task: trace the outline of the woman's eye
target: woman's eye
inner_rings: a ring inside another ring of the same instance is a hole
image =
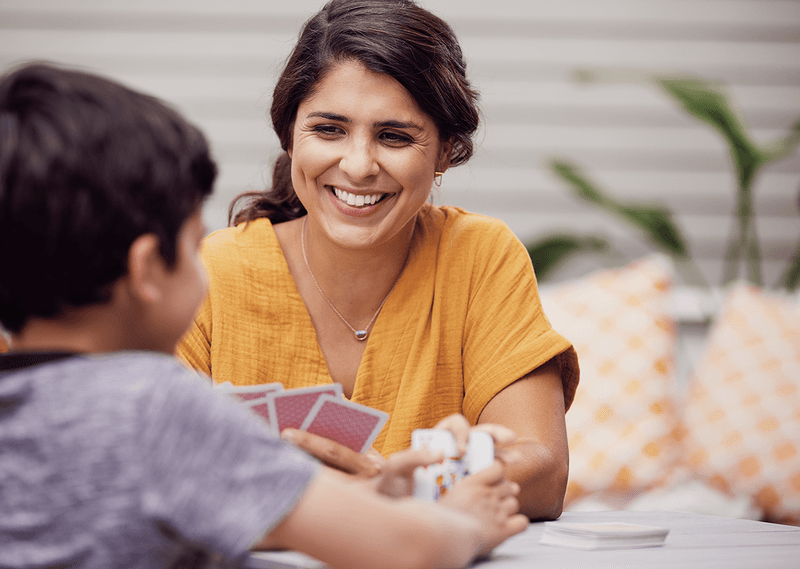
[[[400,145],[405,145],[411,143],[412,139],[408,136],[403,134],[391,131],[388,131],[381,133],[380,138],[385,142],[391,145],[399,146]]]
[[[317,125],[313,127],[313,132],[327,136],[334,136],[338,135],[342,132],[340,128],[336,126],[332,125]]]

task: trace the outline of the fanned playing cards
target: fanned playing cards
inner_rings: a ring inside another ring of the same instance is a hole
[[[388,419],[388,413],[343,399],[341,384],[331,384],[285,390],[280,383],[240,386],[225,382],[214,387],[219,390],[238,399],[244,405],[263,419],[272,433],[277,436],[286,428],[301,429],[332,440],[359,452],[364,452],[370,448]]]
[[[324,394],[319,397],[302,424],[301,429],[333,440],[358,452],[364,452],[369,449],[388,418],[387,413],[337,397],[328,394]]]
[[[540,540],[541,544],[589,550],[653,547],[663,545],[669,530],[664,528],[622,523],[572,523],[556,521],[544,523],[544,531]]]

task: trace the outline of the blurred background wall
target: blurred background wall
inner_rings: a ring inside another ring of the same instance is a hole
[[[448,172],[435,199],[504,219],[523,241],[530,242],[555,231],[604,234],[632,258],[647,251],[636,231],[574,196],[546,165],[551,158],[567,158],[616,198],[662,204],[671,209],[708,281],[718,284],[735,201],[735,179],[726,145],[718,134],[683,111],[645,76],[689,74],[724,83],[756,140],[765,143],[785,135],[800,116],[800,0],[420,0],[452,24],[462,42],[472,79],[481,92],[485,120],[472,162]],[[225,227],[228,202],[240,191],[265,187],[279,146],[266,118],[273,83],[302,23],[322,5],[320,0],[0,0],[0,69],[28,60],[43,59],[69,64],[105,74],[170,101],[208,134],[221,171],[216,193],[204,212],[210,229]],[[800,240],[800,153],[796,150],[787,158],[769,166],[757,181],[754,192],[767,286],[773,284]],[[579,256],[557,273],[555,281],[586,271],[601,261]],[[597,72],[601,80],[587,83],[575,80],[580,71]]]

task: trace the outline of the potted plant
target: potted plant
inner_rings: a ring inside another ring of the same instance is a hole
[[[787,135],[769,145],[759,145],[752,138],[721,87],[705,80],[692,77],[658,77],[653,80],[659,88],[692,116],[717,130],[727,143],[737,182],[736,195],[737,204],[733,214],[733,228],[726,247],[722,285],[737,278],[741,264],[745,264],[747,279],[755,285],[763,286],[760,250],[753,204],[753,183],[766,166],[789,155],[800,142],[800,120],[796,121]],[[622,202],[605,192],[575,165],[564,159],[554,159],[548,164],[553,173],[577,195],[638,228],[652,247],[670,255],[689,286],[708,286],[693,260],[686,242],[670,211],[661,205]],[[581,252],[605,254],[615,253],[608,241],[602,236],[558,233],[528,244],[527,248],[539,279],[546,280],[553,268],[572,255]],[[776,286],[792,291],[800,285],[800,245],[799,241]],[[584,72],[582,77],[592,79],[592,74]]]

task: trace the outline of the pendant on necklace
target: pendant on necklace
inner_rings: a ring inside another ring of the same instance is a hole
[[[367,330],[359,330],[355,331],[355,338],[360,341],[364,341],[367,338],[368,334]]]

